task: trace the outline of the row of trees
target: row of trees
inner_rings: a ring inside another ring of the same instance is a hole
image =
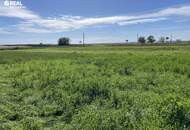
[[[146,43],[148,40],[148,43],[154,43],[156,41],[154,37],[155,36],[150,35],[149,38],[148,36],[146,40],[146,38],[141,36],[141,37],[138,38],[138,42],[142,44]]]
[[[155,43],[156,41],[155,37],[151,35],[147,37],[147,38],[142,36],[138,38],[138,43],[139,43],[143,44],[148,43],[152,44]],[[157,41],[157,43],[172,43],[172,41],[173,43],[172,38],[168,37],[161,36],[163,37],[159,37],[161,38]],[[179,42],[177,43],[181,42],[181,40],[177,40],[174,42]]]
[[[172,43],[172,41],[173,43],[172,38],[168,37],[163,37],[165,36],[160,37],[160,38],[157,42],[154,36],[152,35],[148,36],[147,38],[142,36],[138,38],[138,43],[139,43],[143,44],[148,43],[152,44],[156,42],[159,43]],[[71,44],[70,43],[70,38],[66,37],[61,37],[63,38],[59,38],[58,43],[59,46],[63,46]],[[180,43],[181,41],[182,40],[177,40],[174,42]],[[128,40],[125,41],[128,42]]]

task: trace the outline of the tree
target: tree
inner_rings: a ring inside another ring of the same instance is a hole
[[[138,42],[142,44],[145,44],[146,42],[146,41],[145,37],[141,37],[143,36],[139,37]]]
[[[43,43],[42,42],[38,45],[43,46]]]
[[[176,42],[177,43],[182,43],[182,40],[181,39],[177,39]]]
[[[160,37],[159,42],[161,43],[165,43],[165,37],[161,36],[163,37]]]
[[[169,43],[169,39],[171,38],[167,37],[166,38],[166,42]]]
[[[149,44],[150,43],[154,43],[156,41],[154,37],[154,36],[151,35],[147,38]]]
[[[58,44],[59,46],[63,46],[71,44],[70,43],[70,38],[64,37],[60,38],[59,37]]]

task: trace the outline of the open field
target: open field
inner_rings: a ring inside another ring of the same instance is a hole
[[[78,47],[56,48],[57,47],[48,48],[13,50],[4,50],[0,51],[0,130],[147,130],[172,130],[177,130],[190,129],[190,44],[183,46],[100,46]]]
[[[10,50],[21,49],[25,49],[30,47],[28,46],[24,46],[20,45],[20,46],[15,45],[9,46],[11,45],[7,46],[9,45],[0,45],[0,50]]]

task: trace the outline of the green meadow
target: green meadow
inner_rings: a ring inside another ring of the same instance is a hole
[[[0,130],[172,130],[186,130],[190,129],[190,45],[166,46],[103,46],[98,46],[76,47],[23,49],[13,50],[0,50]]]

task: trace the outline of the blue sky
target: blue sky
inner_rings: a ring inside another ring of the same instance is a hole
[[[82,32],[85,32],[86,36],[86,42],[90,43],[99,42],[123,42],[127,39],[130,41],[136,41],[136,37],[137,33],[141,36],[155,35],[157,39],[161,36],[168,36],[173,35],[174,39],[190,40],[190,0],[20,0],[23,6],[22,7],[8,6],[4,5],[5,0],[0,0],[0,44],[23,43],[37,43],[41,42],[46,43],[56,43],[58,38],[63,36],[70,37],[73,43],[78,43],[82,38]]]

